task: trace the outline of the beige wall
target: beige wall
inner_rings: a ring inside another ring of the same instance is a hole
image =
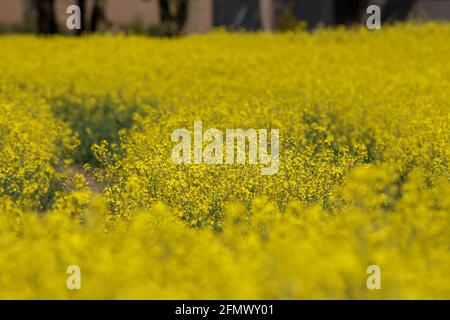
[[[7,25],[18,25],[23,23],[23,17],[24,11],[23,2],[20,0],[0,0],[0,24]]]
[[[186,25],[184,30],[188,33],[203,33],[208,31],[212,29],[213,23],[213,0],[190,0],[188,6],[188,12]]]
[[[139,20],[145,28],[159,23],[159,9],[158,0],[108,0],[105,14],[107,20],[112,27],[117,27],[130,25]],[[24,19],[24,0],[0,0],[0,24],[5,25],[11,25],[22,24]],[[69,5],[77,3],[75,0],[55,0],[55,11],[58,24],[64,27],[67,17],[66,10]],[[87,0],[88,9],[92,8],[93,0]],[[88,15],[87,19],[91,18]]]
[[[108,4],[105,12],[107,21],[114,25],[121,26],[129,25],[137,21],[140,21],[144,27],[148,27],[152,25],[156,25],[160,23],[159,14],[159,6],[157,0],[108,0]]]
[[[138,21],[145,27],[159,24],[159,9],[158,0],[108,0],[105,12],[107,22],[112,28],[117,27],[128,26]],[[73,0],[56,0],[56,6],[55,8],[59,25],[64,25],[67,17],[66,12],[66,8],[70,5],[76,2]],[[87,0],[87,12],[90,13],[94,2],[93,0]],[[90,18],[88,13],[88,22]]]

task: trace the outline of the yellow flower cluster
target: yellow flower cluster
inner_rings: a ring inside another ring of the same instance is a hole
[[[368,299],[450,298],[450,280],[447,274],[450,263],[450,147],[450,24],[426,23],[406,23],[371,32],[363,28],[289,32],[281,34],[217,32],[169,40],[117,35],[77,37],[1,36],[0,69],[0,298],[70,298],[301,299],[305,298]],[[181,127],[193,132],[193,121],[202,121],[204,128],[280,129],[280,163],[277,175],[261,176],[259,165],[173,164],[171,133]],[[81,271],[81,290],[66,289],[66,267],[77,264]],[[373,264],[381,269],[381,290],[368,290],[366,269]]]
[[[64,176],[56,169],[66,163],[70,163],[70,159],[66,159],[78,143],[76,138],[72,137],[69,127],[60,120],[55,118],[48,105],[37,102],[30,107],[25,104],[17,105],[0,101],[0,153],[0,201],[12,201],[21,207],[40,211],[50,208],[55,201],[56,194],[64,189]]]

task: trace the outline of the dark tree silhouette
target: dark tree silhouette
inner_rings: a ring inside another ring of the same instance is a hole
[[[97,31],[99,23],[105,20],[104,9],[104,1],[100,0],[95,0],[92,12],[90,26],[90,31],[93,32]]]
[[[186,22],[187,16],[187,10],[188,0],[159,0],[160,12],[160,18],[163,29],[164,34],[169,36],[175,34],[180,33],[184,26]]]
[[[176,21],[178,28],[179,31],[183,28],[186,22],[187,18],[187,7],[188,1],[186,0],[179,0],[177,4],[176,15]]]
[[[413,7],[416,4],[417,0],[388,0],[381,10],[381,17],[382,21],[388,21],[405,20],[407,17],[410,11]]]
[[[339,25],[347,25],[356,23],[360,22],[363,13],[368,4],[368,0],[335,0],[335,23]]]
[[[86,0],[77,0],[77,5],[79,6],[81,14],[81,28],[80,30],[76,30],[76,34],[79,35],[87,31],[86,26]]]
[[[54,34],[58,32],[54,9],[54,0],[33,0],[33,4],[36,9],[37,15],[37,32],[40,34]]]

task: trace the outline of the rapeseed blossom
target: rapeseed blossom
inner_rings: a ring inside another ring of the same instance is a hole
[[[405,23],[371,32],[363,28],[289,32],[280,34],[215,32],[170,40],[116,35],[76,37],[0,36],[0,289],[0,298],[114,299],[119,298],[188,299],[409,299],[450,298],[448,270],[450,263],[450,187],[449,183],[450,133],[450,25],[437,23]],[[205,163],[179,166],[173,162],[171,133],[180,127],[192,131],[195,120],[210,128],[256,128],[279,129],[279,168],[275,175],[260,175],[260,165],[210,165]],[[79,265],[82,276],[82,290],[67,290],[65,272],[68,265]],[[382,290],[369,290],[366,285],[368,265],[380,265]]]

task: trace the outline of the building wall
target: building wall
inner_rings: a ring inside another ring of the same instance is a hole
[[[417,3],[413,10],[412,15],[415,16],[423,16],[431,18],[436,19],[450,20],[450,0],[422,0]]]
[[[0,0],[0,24],[9,26],[18,25],[22,24],[24,19],[24,2],[17,0]]]
[[[131,25],[137,22],[141,23],[144,28],[154,25],[158,25],[160,21],[159,16],[159,7],[158,0],[108,0],[105,10],[105,14],[106,20],[110,27],[114,29]],[[77,1],[71,0],[55,0],[55,10],[57,17],[58,25],[65,25],[66,17],[67,19],[66,9],[69,5],[73,4]],[[87,0],[87,11],[88,15],[86,19],[90,19],[89,14],[91,13],[94,2],[93,0]]]
[[[227,25],[236,28],[247,27],[251,29],[262,28],[266,30],[273,29],[273,9],[278,0],[190,0],[188,8],[188,16],[185,31],[189,33],[206,32],[214,26]],[[139,21],[144,28],[160,23],[158,0],[108,0],[105,15],[111,29],[118,29],[125,26],[129,26]],[[0,0],[0,25],[10,26],[24,25],[24,14],[26,6],[31,0]],[[439,19],[450,20],[450,0],[419,0],[410,15]],[[316,24],[321,18],[325,23],[330,21],[329,13],[333,6],[328,5],[320,6],[327,1],[332,4],[333,0],[316,0],[314,12],[307,12],[309,7],[305,3],[313,0],[297,0],[296,14],[303,18],[309,17]],[[67,15],[65,10],[75,0],[55,0],[55,9],[58,23],[64,27]],[[94,0],[87,0],[88,7],[92,6]],[[381,3],[387,0],[372,0],[373,3]]]
[[[190,0],[188,6],[187,23],[186,21],[185,31],[188,33],[203,33],[208,31],[212,29],[213,23],[213,14],[212,16],[213,8],[213,0]]]
[[[158,0],[108,0],[105,12],[106,19],[112,29],[131,25],[139,21],[143,27],[148,27],[154,25],[158,25],[160,21],[159,16],[159,7]],[[15,25],[19,25],[24,23],[25,3],[30,0],[0,0],[0,25],[4,25],[8,26]],[[69,5],[77,3],[75,0],[55,0],[55,12],[57,21],[60,26],[64,26],[67,18],[66,10]],[[89,14],[93,5],[93,0],[87,0],[88,15],[87,18],[89,22]]]
[[[437,19],[450,20],[450,0],[418,0],[411,11],[410,14],[411,17],[424,17],[432,19]],[[384,3],[390,0],[370,0],[369,3],[372,4],[382,5]]]
[[[158,0],[108,0],[108,4],[105,12],[107,21],[116,26],[126,26],[134,23],[138,21],[142,24],[143,27],[148,27],[154,25],[158,25],[160,22],[160,16]]]
[[[329,25],[335,23],[335,16],[334,12],[335,10],[334,1],[326,0],[317,0],[313,1],[297,1],[294,7],[294,13],[298,20],[308,20],[308,28],[315,28],[320,24]]]
[[[261,28],[260,9],[260,0],[248,0],[244,1],[240,0],[213,0],[213,12],[214,26],[225,26],[229,29],[233,30],[242,29],[256,30]]]

